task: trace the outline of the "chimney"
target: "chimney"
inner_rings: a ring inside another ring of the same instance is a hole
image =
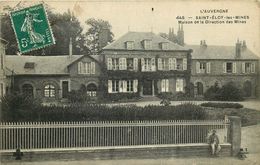
[[[98,39],[99,39],[98,43],[99,41],[99,50],[100,50],[108,44],[109,40],[109,29],[107,28],[102,28],[99,33]]]
[[[245,50],[247,48],[246,41],[244,39],[242,45],[242,50]]]
[[[206,48],[207,47],[206,40],[202,40],[200,41],[200,45],[202,48]]]
[[[72,38],[70,36],[69,47],[69,57],[71,58],[73,53],[72,46]]]
[[[240,58],[241,56],[241,43],[238,38],[236,45],[236,58]]]

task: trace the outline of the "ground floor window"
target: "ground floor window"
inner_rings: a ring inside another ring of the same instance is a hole
[[[0,96],[1,98],[4,94],[4,84],[2,83],[0,83]]]
[[[96,97],[97,95],[97,86],[94,84],[92,83],[88,85],[87,88],[87,95],[91,97]]]
[[[129,80],[125,82],[127,82],[127,90],[125,91],[129,92],[133,92],[134,90],[134,85],[133,80]]]
[[[55,97],[55,89],[54,85],[50,84],[47,84],[44,88],[44,96],[47,97]]]
[[[176,92],[183,92],[184,90],[184,80],[180,78],[179,78],[177,79],[176,80]]]
[[[161,82],[161,92],[169,92],[169,80],[167,79],[162,79]]]
[[[126,93],[137,92],[138,80],[108,80],[108,93]]]
[[[22,93],[26,96],[33,97],[33,86],[30,84],[24,84],[22,87]]]
[[[197,88],[197,95],[203,95],[204,93],[203,84],[201,82],[197,82],[196,84]]]

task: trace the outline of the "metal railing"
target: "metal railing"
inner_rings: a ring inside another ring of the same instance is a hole
[[[217,130],[217,135],[218,133],[221,142],[226,142],[229,124],[229,120],[203,121],[171,120],[165,121],[109,121],[87,122],[30,122],[8,123],[0,123],[0,151],[6,151],[13,150],[17,148],[29,150],[36,149],[60,149],[102,147],[121,146],[159,145],[172,144],[207,143],[207,137],[213,129]]]

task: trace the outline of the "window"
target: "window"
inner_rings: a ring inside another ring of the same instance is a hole
[[[200,72],[201,73],[206,73],[206,62],[200,62],[200,68],[199,66]]]
[[[156,69],[155,62],[155,58],[142,58],[141,61],[142,71],[155,71]]]
[[[161,46],[162,50],[168,50],[169,48],[169,43],[161,43]]]
[[[112,92],[119,92],[119,80],[113,80],[112,83]]]
[[[161,82],[161,92],[169,92],[169,80],[167,79],[162,79]]]
[[[184,87],[183,83],[183,79],[178,79],[180,78],[176,79],[176,92],[183,92],[183,85]]]
[[[177,59],[177,70],[183,70],[183,59]]]
[[[0,83],[0,95],[1,97],[4,96],[4,84],[2,83]]]
[[[127,90],[125,91],[129,92],[133,92],[134,90],[134,81],[132,80],[128,80],[127,83]]]
[[[33,97],[33,86],[30,84],[24,84],[22,87],[22,91],[23,95],[31,97]]]
[[[227,64],[226,62],[226,72],[228,73],[232,73],[232,63],[228,62]]]
[[[133,70],[134,68],[134,59],[132,58],[128,58],[127,61],[127,70]]]
[[[176,70],[177,68],[176,61],[177,63],[176,58],[169,58],[169,70]]]
[[[132,41],[127,41],[126,44],[126,49],[130,49],[128,50],[134,49],[134,42]]]
[[[236,73],[236,62],[224,62],[223,65],[223,69],[224,73]]]
[[[197,62],[196,65],[196,72],[199,73],[210,73],[211,65],[211,63],[209,62]]]
[[[255,73],[255,63],[249,62],[243,62],[242,65],[242,73]]]
[[[97,86],[94,84],[92,83],[88,85],[87,88],[87,95],[91,97],[96,97],[97,95]]]
[[[152,44],[151,46],[151,40],[145,40],[143,41],[144,43],[144,49],[151,49]]]
[[[112,66],[113,70],[119,70],[119,59],[117,58],[112,58]]]
[[[49,84],[45,86],[44,89],[44,96],[47,97],[55,97],[55,87],[53,85]]]
[[[81,74],[95,74],[95,62],[90,62],[82,63],[84,62],[79,62],[78,65],[78,73]]]

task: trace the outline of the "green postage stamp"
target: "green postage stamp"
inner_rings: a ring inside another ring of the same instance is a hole
[[[20,52],[23,53],[42,48],[50,45],[55,44],[55,41],[50,27],[45,9],[43,5],[44,4],[41,4],[37,5],[25,8],[11,12],[10,15],[12,23],[13,28],[15,32]]]

